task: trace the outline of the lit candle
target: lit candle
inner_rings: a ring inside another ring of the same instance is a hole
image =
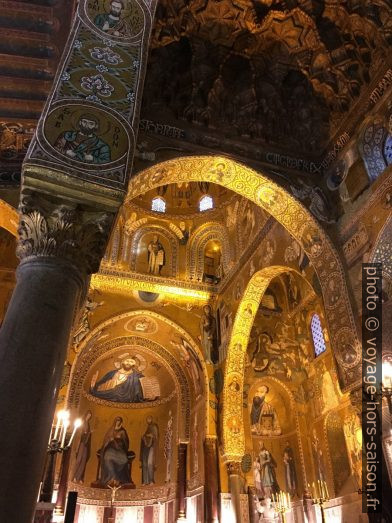
[[[320,482],[320,497],[322,498],[326,497],[324,495],[324,482],[322,479]]]
[[[314,499],[316,497],[316,493],[315,484],[316,483],[312,482],[312,498]]]
[[[82,423],[81,419],[76,419],[74,423],[74,428],[70,439],[68,443],[69,448],[70,447],[72,443],[74,437],[77,430],[81,425]]]
[[[57,421],[53,438],[54,439],[56,440],[57,438],[60,427],[61,422],[63,418],[64,412],[64,410],[60,410],[57,414]]]
[[[329,499],[329,494],[328,490],[327,483],[328,482],[324,481],[325,493],[327,499]]]
[[[69,423],[68,419],[64,419],[63,424],[63,429],[61,441],[61,447],[64,447],[65,439],[67,431],[67,430]]]

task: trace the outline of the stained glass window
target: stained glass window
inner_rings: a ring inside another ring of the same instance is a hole
[[[166,209],[166,203],[164,199],[160,197],[157,197],[152,200],[152,205],[151,207],[152,211],[161,212],[161,213],[165,213]]]
[[[326,345],[323,331],[321,323],[320,318],[317,314],[313,314],[310,325],[312,336],[314,348],[315,355],[316,357],[323,353],[326,349]]]

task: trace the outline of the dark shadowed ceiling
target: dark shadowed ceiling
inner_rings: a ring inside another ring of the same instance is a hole
[[[356,103],[385,66],[392,42],[392,2],[388,0],[285,0],[159,0],[146,81],[142,117],[183,127],[192,126],[219,132],[229,139],[249,141],[277,147],[281,150],[317,156],[325,149],[330,139],[334,137]]]

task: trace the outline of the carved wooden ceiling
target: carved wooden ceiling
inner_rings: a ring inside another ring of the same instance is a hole
[[[390,47],[392,43],[392,0],[159,0],[152,38],[142,111],[142,129],[153,138],[176,137],[176,143],[147,144],[147,154],[143,148],[143,133],[139,142],[135,168],[145,168],[146,161],[161,161],[165,156],[187,152],[184,142],[196,145],[200,150],[231,153],[243,158],[264,161],[267,152],[280,153],[319,165],[330,141],[344,132],[347,120],[355,118],[360,122],[366,108],[362,102],[390,65]],[[47,96],[69,31],[76,0],[0,0],[0,25],[2,37],[0,47],[0,186],[18,184],[21,163]],[[158,156],[148,152],[149,146],[160,151]],[[314,172],[306,167],[303,172]]]
[[[1,33],[0,54],[0,183],[19,179],[20,166],[51,87],[64,46],[69,33],[73,12],[77,0],[9,0],[0,2],[0,29]]]
[[[144,93],[143,117],[183,128],[187,126],[201,127],[224,134],[226,138],[263,144],[299,154],[319,157],[331,138],[335,136],[360,97],[384,69],[392,42],[392,0],[159,0]]]

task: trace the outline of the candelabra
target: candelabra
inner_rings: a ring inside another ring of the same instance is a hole
[[[272,494],[272,500],[274,504],[274,508],[277,512],[281,514],[282,523],[286,523],[286,513],[291,507],[291,501],[290,494],[282,491],[276,495]]]
[[[69,438],[68,428],[70,425],[70,416],[69,411],[62,410],[57,413],[57,424],[51,428],[47,451],[47,455],[46,462],[39,501],[51,503],[52,499],[57,456],[60,453],[67,457],[67,463],[68,461],[68,452],[71,446],[77,430],[78,430],[82,423],[80,419],[75,419],[73,430],[71,435]],[[64,472],[64,459],[63,461],[60,474],[60,483]]]
[[[315,482],[312,483],[312,489],[308,483],[308,487],[311,494],[313,504],[318,504],[320,507],[322,523],[326,523],[324,503],[330,500],[327,484],[324,480],[318,480],[315,485]]]

